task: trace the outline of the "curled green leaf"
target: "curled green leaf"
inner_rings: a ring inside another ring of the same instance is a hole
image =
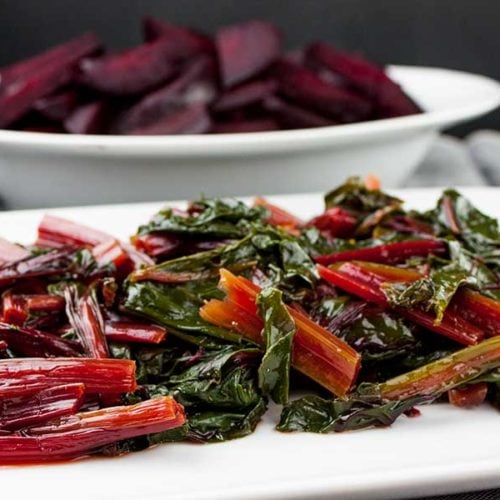
[[[288,401],[290,378],[290,371],[293,339],[296,329],[295,324],[284,304],[282,298],[282,292],[273,288],[264,289],[258,296],[257,301],[260,315],[264,321],[263,337],[265,345],[265,352],[259,368],[259,385],[264,394],[269,394],[276,403],[283,404]]]
[[[391,425],[400,415],[417,405],[426,402],[425,398],[416,397],[400,401],[383,401],[379,399],[364,398],[355,395],[346,400],[335,399],[330,400],[315,396],[307,396],[292,402],[284,408],[277,429],[282,432],[291,432],[296,431],[320,433],[340,432],[363,429],[371,427],[383,427]]]

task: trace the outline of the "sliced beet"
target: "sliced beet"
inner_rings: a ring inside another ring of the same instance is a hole
[[[169,54],[170,41],[162,39],[153,42],[144,44],[120,53],[92,59],[84,59],[80,65],[81,71],[81,82],[94,89],[106,93],[116,95],[130,95],[148,91],[172,77],[177,72],[177,61],[173,60]]]
[[[263,105],[264,109],[272,114],[284,128],[289,128],[293,129],[300,128],[310,128],[334,125],[338,122],[324,117],[314,112],[293,104],[286,102],[278,97],[274,96],[271,96],[264,100]]]
[[[185,71],[175,80],[161,88],[145,96],[119,117],[113,128],[116,133],[126,133],[133,129],[145,127],[159,120],[170,110],[177,110],[179,106],[196,102],[210,103],[216,95],[215,82],[215,70],[212,59],[202,56],[186,67]]]
[[[399,116],[420,113],[420,108],[404,92],[399,85],[389,78],[383,69],[359,56],[344,52],[324,43],[314,43],[307,49],[306,56],[307,62],[319,71],[323,68],[344,79],[347,84],[356,89],[375,101],[381,114],[388,116]]]
[[[100,42],[93,33],[88,33],[52,48],[38,55],[21,61],[0,69],[0,90],[5,90],[10,83],[20,79],[30,79],[40,72],[44,72],[51,67],[59,67],[68,62],[73,63],[85,56],[91,55],[99,50],[101,46]]]
[[[182,134],[201,134],[208,131],[212,127],[205,103],[192,103],[194,104],[174,107],[163,116],[154,122],[146,126],[133,129],[127,132],[132,135],[159,135]]]
[[[212,127],[211,132],[216,134],[225,133],[241,133],[258,132],[279,130],[280,128],[279,124],[273,118],[260,118],[262,119],[237,120],[217,123]]]
[[[37,99],[51,93],[57,89],[65,85],[72,79],[73,75],[72,65],[61,67],[51,68],[36,73],[34,76],[23,78],[9,85],[0,96],[0,127],[6,127],[22,116],[29,110]]]
[[[105,130],[107,111],[107,107],[105,103],[101,101],[97,101],[77,108],[64,122],[64,127],[66,131],[75,134],[96,134],[101,133]]]
[[[379,118],[392,118],[422,113],[422,109],[407,95],[405,93],[401,87],[393,81],[389,80],[384,83],[380,88],[379,94],[377,100],[377,112]]]
[[[187,58],[197,54],[206,53],[212,53],[214,49],[213,41],[207,36],[203,34],[187,28],[171,24],[153,17],[147,17],[143,19],[143,27],[144,39],[149,42],[157,40],[160,38],[168,39],[171,43],[171,55],[176,58]]]
[[[33,105],[33,109],[35,110],[50,120],[59,122],[64,120],[78,107],[79,101],[79,94],[74,90],[66,90],[38,99]]]
[[[350,122],[364,120],[370,117],[372,110],[372,104],[368,99],[361,97],[346,89],[323,80],[311,70],[298,64],[282,59],[273,66],[273,73],[279,82],[279,92],[294,102],[323,115],[344,122]]]
[[[220,67],[221,79],[226,88],[242,82],[256,75],[268,67],[279,57],[281,49],[281,36],[277,28],[271,23],[258,20],[254,20],[226,27],[218,31],[216,37],[216,48]]]
[[[17,120],[29,110],[37,99],[52,93],[61,87],[69,83],[73,78],[76,64],[85,56],[94,52],[99,45],[94,35],[87,35],[75,41],[68,48],[67,44],[59,47],[58,52],[59,56],[55,59],[53,55],[42,63],[38,61],[29,68],[25,66],[11,66],[2,72],[2,79],[6,75],[4,84],[1,89],[0,96],[0,127],[5,127]]]
[[[223,112],[230,111],[260,102],[275,92],[277,88],[276,82],[272,80],[259,80],[243,84],[235,88],[226,90],[216,101],[212,106],[212,110],[216,112]]]

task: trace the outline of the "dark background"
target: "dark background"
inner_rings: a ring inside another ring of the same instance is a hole
[[[284,30],[287,46],[292,47],[317,39],[327,40],[347,49],[362,51],[366,56],[381,63],[389,63],[440,66],[485,74],[500,80],[500,0],[262,0],[258,1],[226,0],[0,0],[0,66],[34,53],[86,30],[94,30],[109,46],[120,48],[140,41],[140,19],[145,14],[155,15],[174,22],[212,31],[223,25],[252,18],[264,18],[275,22]],[[482,119],[455,130],[460,135],[479,127],[500,128],[500,110]]]

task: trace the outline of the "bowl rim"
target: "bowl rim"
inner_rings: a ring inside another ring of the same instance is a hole
[[[286,150],[304,150],[330,146],[336,143],[349,143],[364,138],[376,138],[382,135],[393,134],[402,135],[425,129],[437,130],[449,126],[477,117],[493,110],[500,106],[500,82],[488,77],[472,73],[441,68],[424,66],[390,65],[387,71],[398,80],[397,75],[441,77],[455,77],[476,85],[478,89],[474,99],[459,106],[425,111],[421,114],[340,125],[301,129],[230,134],[168,135],[154,136],[93,135],[48,133],[0,130],[0,149],[20,147],[42,151],[63,152],[78,154],[118,155],[124,153],[133,155],[192,156],[200,156],[214,154],[235,154],[256,152],[260,153]]]

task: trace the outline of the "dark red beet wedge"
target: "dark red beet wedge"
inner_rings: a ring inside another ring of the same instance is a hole
[[[0,97],[0,127],[6,127],[22,116],[29,110],[37,99],[44,96],[69,83],[73,76],[73,71],[71,66],[64,66],[39,72],[32,76],[25,79],[21,79],[8,86]]]
[[[211,130],[212,133],[240,133],[257,132],[279,130],[280,128],[278,123],[273,118],[261,118],[263,119],[244,120],[220,122],[214,125]]]
[[[95,134],[102,133],[105,129],[107,113],[107,106],[102,100],[79,107],[64,121],[64,126],[67,131],[74,134]]]
[[[250,82],[226,91],[222,93],[212,107],[212,110],[216,112],[221,112],[230,111],[260,102],[267,97],[274,93],[277,88],[276,82],[271,80],[261,80],[259,81]]]
[[[14,82],[20,79],[31,78],[40,72],[43,72],[51,68],[58,67],[68,62],[73,63],[85,56],[91,55],[99,50],[101,46],[99,41],[93,33],[87,33],[79,37],[52,48],[40,54],[3,68],[0,68],[0,90],[5,90],[9,84]]]
[[[294,129],[299,128],[309,128],[327,126],[337,124],[334,120],[328,119],[316,113],[293,104],[286,102],[278,97],[274,96],[270,96],[263,101],[263,108],[273,115],[282,126],[282,127]]]
[[[400,86],[389,78],[382,68],[358,56],[346,53],[324,43],[315,43],[310,46],[306,53],[306,58],[312,66],[319,70],[323,67],[344,79],[347,84],[375,101],[382,116],[387,117],[392,117],[420,113],[420,108],[403,91]]]
[[[52,93],[59,88],[69,83],[73,79],[75,66],[81,58],[96,51],[99,45],[94,35],[87,35],[82,38],[61,46],[57,49],[58,57],[54,59],[54,55],[44,61],[42,57],[30,66],[26,63],[20,63],[5,69],[0,73],[4,82],[1,87],[0,100],[0,127],[6,127],[22,116],[29,110],[37,99]]]
[[[265,69],[279,57],[281,49],[281,36],[277,28],[273,24],[263,21],[256,20],[226,27],[218,31],[216,37],[216,48],[219,61],[222,81],[225,87],[229,87],[255,76]]]
[[[35,110],[48,119],[59,122],[64,120],[77,108],[79,101],[79,94],[74,90],[69,89],[65,91],[54,94],[38,99],[33,105],[33,109]]]
[[[118,118],[113,130],[118,133],[127,133],[131,130],[145,127],[159,120],[167,113],[185,104],[191,104],[195,102],[202,102],[209,103],[215,96],[216,92],[214,79],[215,75],[213,62],[210,58],[202,56],[191,64],[186,69],[177,79],[161,88],[147,95]]]
[[[179,107],[170,111],[156,121],[146,126],[133,129],[128,132],[132,135],[157,135],[180,134],[200,134],[206,132],[210,129],[211,123],[210,117],[207,112],[206,105],[202,103],[192,103],[194,104]]]
[[[291,100],[303,106],[314,110],[323,115],[346,122],[358,121],[367,119],[372,111],[372,105],[369,100],[359,96],[348,90],[328,82],[322,79],[312,71],[307,68],[285,60],[281,60],[273,66],[273,73],[278,80],[280,92]]]
[[[170,54],[177,59],[181,58],[184,59],[200,53],[212,53],[214,49],[213,41],[206,35],[184,27],[174,25],[159,19],[151,17],[147,17],[143,19],[143,27],[144,39],[149,42],[162,38],[170,41]]]
[[[81,80],[85,85],[102,92],[115,95],[131,95],[147,91],[164,82],[175,74],[177,69],[177,62],[173,60],[169,53],[170,41],[161,39],[154,42],[141,45],[120,53],[82,61],[81,66]]]

